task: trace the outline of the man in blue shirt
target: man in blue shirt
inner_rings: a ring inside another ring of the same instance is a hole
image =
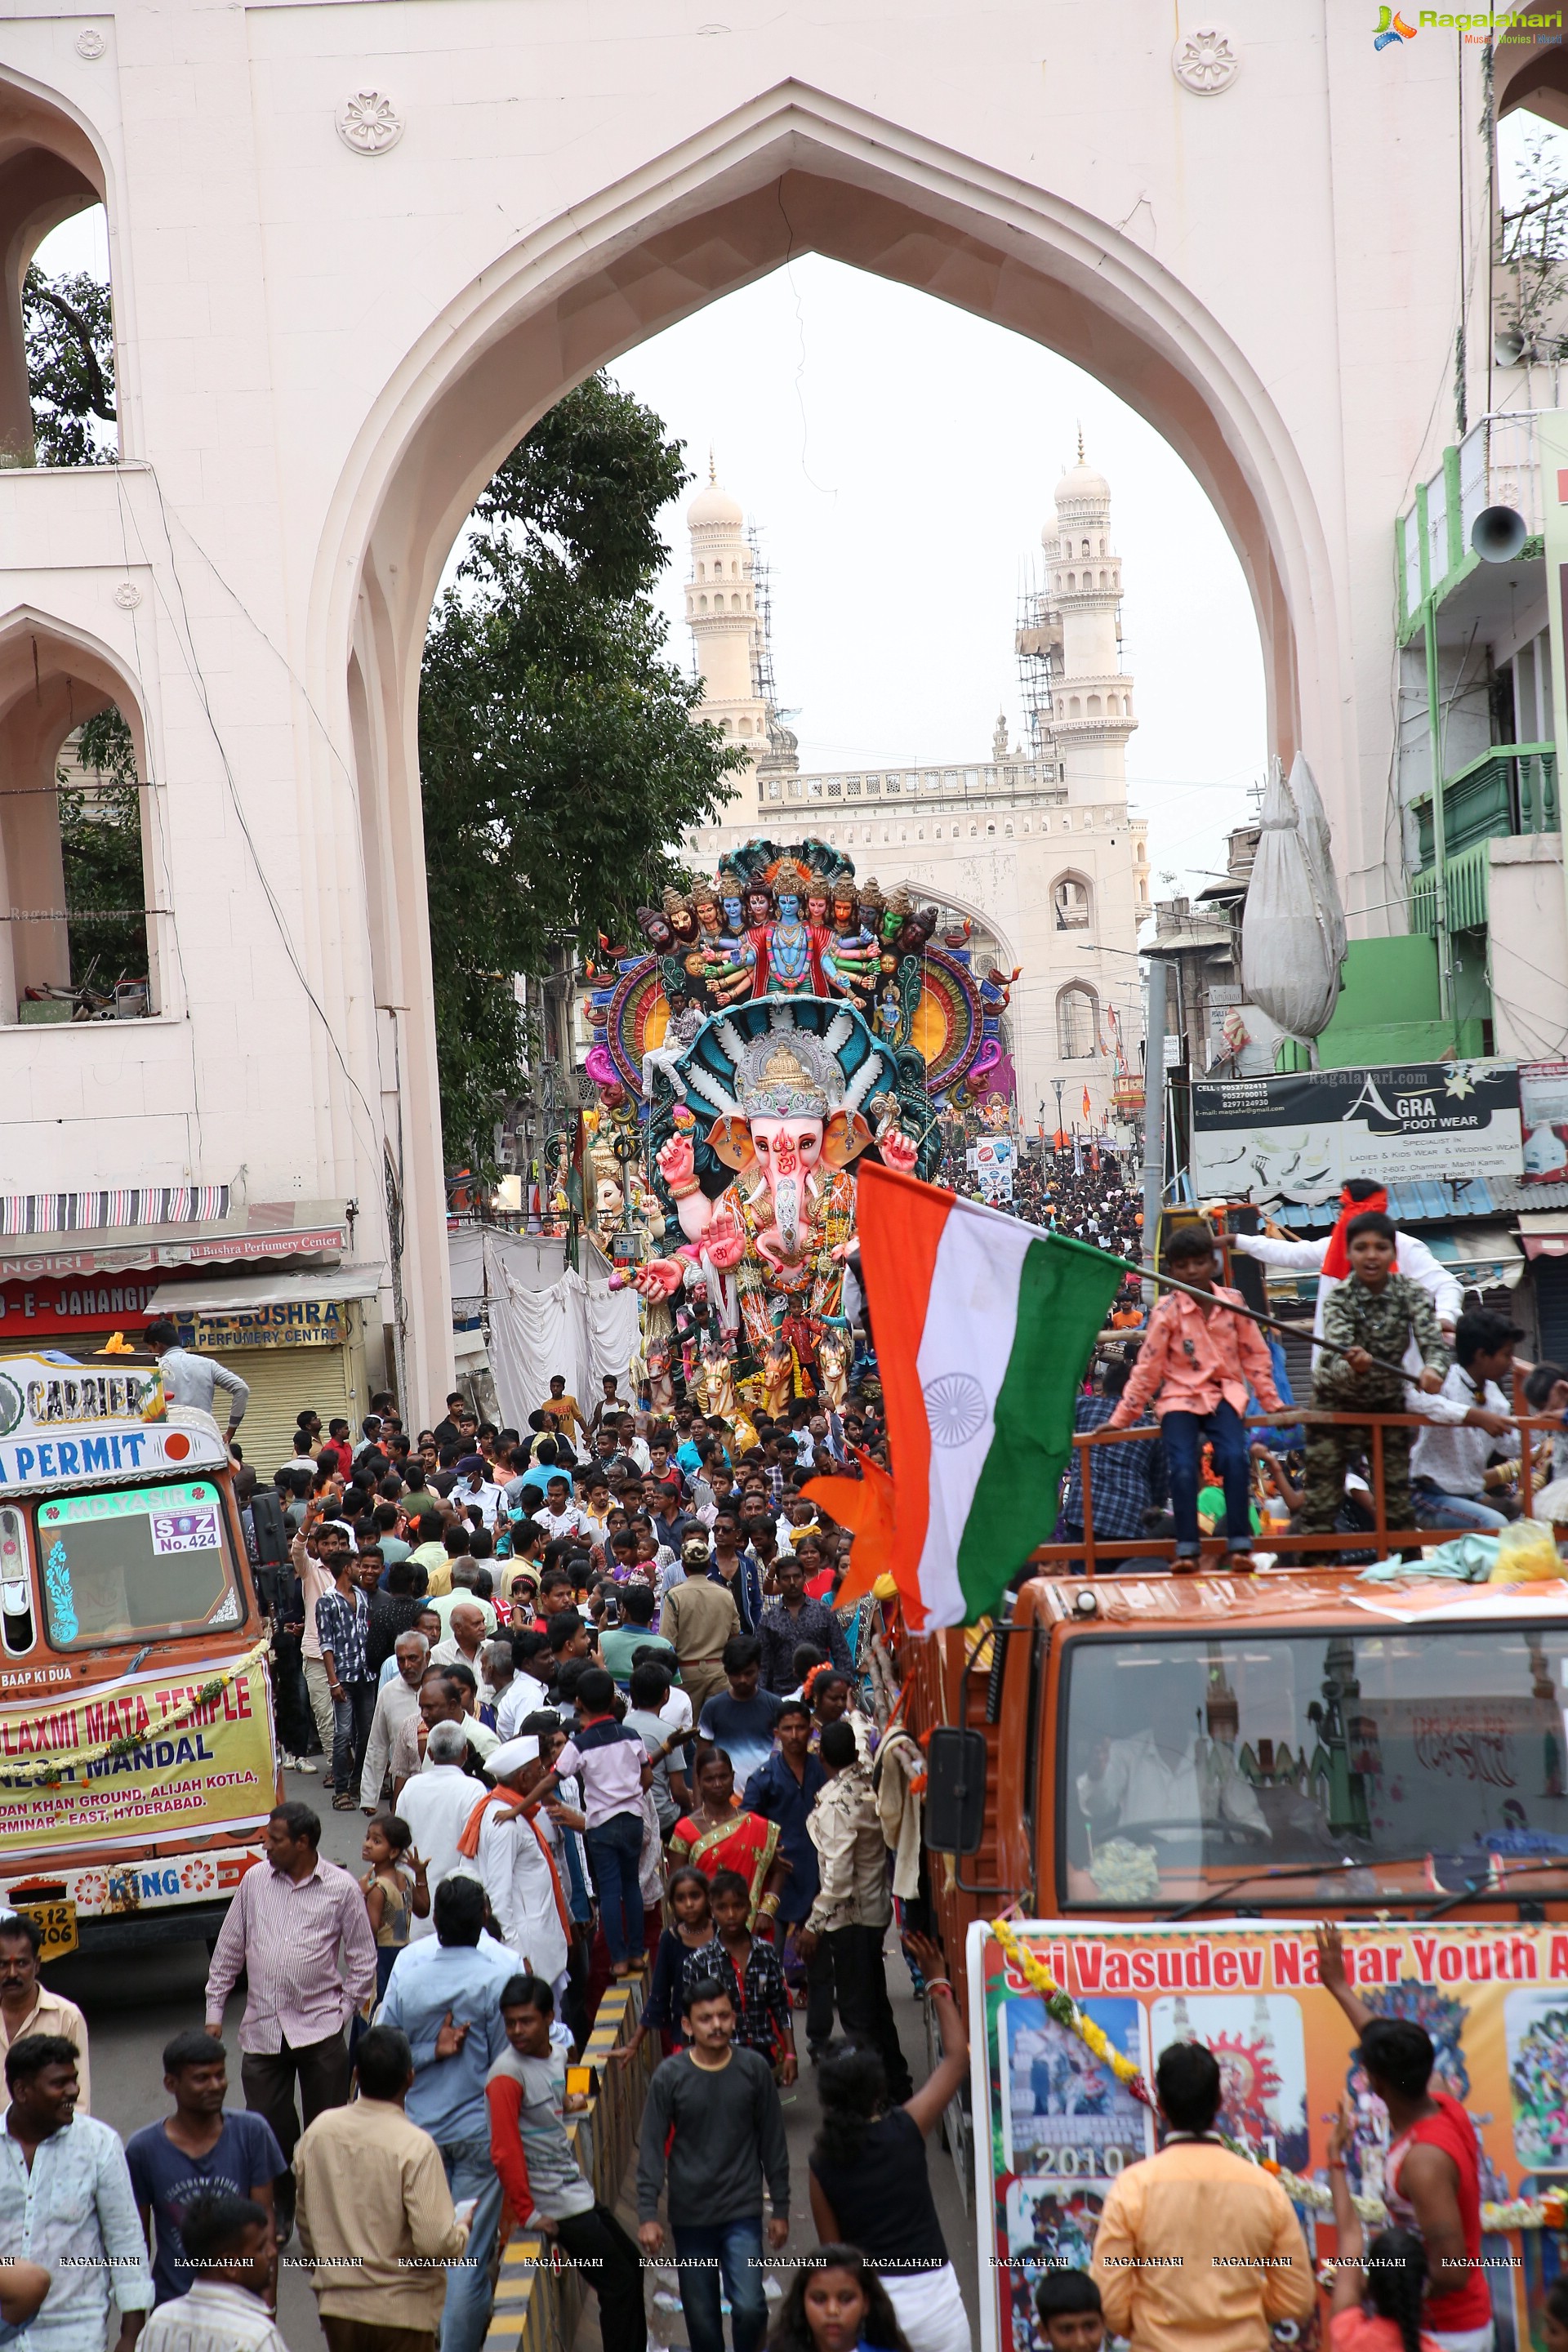
[[[716,1745],[730,1756],[737,1786],[744,1788],[752,1773],[768,1761],[783,1703],[773,1694],[759,1688],[761,1644],[754,1635],[744,1633],[731,1637],[721,1654],[729,1689],[705,1700],[698,1719],[698,1738]]]
[[[778,1853],[791,1864],[790,1876],[776,1901],[779,1941],[805,1924],[819,1890],[818,1855],[805,1826],[816,1795],[828,1779],[820,1759],[810,1752],[812,1712],[804,1700],[785,1699],[775,1720],[776,1748],[744,1783],[743,1807],[779,1825]],[[806,2037],[809,2055],[818,2058],[833,2035],[834,2001],[831,1958],[823,1959],[823,1937],[807,1966]]]
[[[435,1937],[408,1945],[396,1958],[377,2022],[399,2028],[409,2039],[416,2073],[405,2104],[406,2116],[436,2140],[455,2202],[476,2198],[468,2240],[474,2254],[449,2266],[441,2336],[442,2352],[479,2352],[489,2326],[491,2302],[487,2263],[498,2231],[502,2189],[490,2157],[486,2078],[508,2045],[500,2009],[500,1992],[515,1969],[515,1955],[483,1933],[485,1891],[476,1877],[448,1874],[434,1890]]]
[[[174,2099],[174,2114],[136,2131],[126,2144],[126,2158],[143,2228],[155,2217],[156,2241],[153,2272],[155,2304],[183,2296],[197,2279],[186,2259],[181,2231],[185,2208],[199,2196],[223,2195],[255,2202],[272,2213],[275,2180],[287,2168],[272,2129],[262,2114],[226,2108],[226,2059],[224,2044],[203,2031],[188,2031],[173,2038],[163,2053],[164,2087]]]

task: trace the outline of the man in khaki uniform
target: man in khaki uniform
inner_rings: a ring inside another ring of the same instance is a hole
[[[681,1549],[686,1580],[671,1587],[663,1601],[658,1633],[675,1647],[682,1685],[691,1703],[694,1722],[700,1719],[705,1701],[728,1688],[721,1655],[726,1643],[742,1630],[734,1598],[726,1585],[708,1579],[709,1550],[705,1538],[689,1538]]]

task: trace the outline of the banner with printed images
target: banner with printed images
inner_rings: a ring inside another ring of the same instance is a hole
[[[1360,2123],[1347,2159],[1352,2192],[1382,2197],[1388,2136],[1386,2115],[1354,2062],[1355,2037],[1342,2009],[1320,1986],[1310,1923],[1092,1924],[1015,1921],[1018,1934],[1120,2055],[1134,2061],[1151,2085],[1160,2053],[1173,2041],[1196,2038],[1215,2052],[1225,2095],[1217,2128],[1260,2159],[1326,2191],[1329,2123],[1347,2095]],[[984,2352],[1047,2352],[1033,2305],[1036,2284],[1047,2267],[1087,2268],[1104,2201],[1123,2170],[1156,2152],[1156,2118],[1074,2032],[1048,2014],[1046,1999],[981,1923],[967,1945],[972,2041],[977,2058],[974,2142]],[[1419,1922],[1346,1926],[1347,1967],[1359,1994],[1375,2012],[1418,2021],[1437,2050],[1435,2084],[1465,2105],[1476,2132],[1483,2201],[1501,2207],[1568,2189],[1568,1929],[1497,1922],[1423,1927]],[[1552,2227],[1489,2231],[1481,2248],[1493,2305],[1497,2352],[1542,2352],[1545,2294],[1568,2269],[1568,2238]],[[1326,2296],[1313,2317],[1276,2335],[1281,2352],[1320,2352],[1327,2344]],[[1332,2222],[1312,2203],[1297,2205],[1313,2262],[1333,2254]]]

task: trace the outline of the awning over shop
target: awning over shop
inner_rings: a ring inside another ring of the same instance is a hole
[[[1421,1237],[1436,1257],[1467,1287],[1485,1287],[1498,1284],[1514,1286],[1524,1272],[1525,1256],[1510,1234],[1494,1229],[1462,1234],[1424,1233]]]
[[[1568,1212],[1558,1209],[1543,1211],[1521,1211],[1517,1219],[1522,1244],[1527,1259],[1568,1257]]]
[[[147,1314],[195,1314],[209,1318],[246,1314],[257,1308],[306,1300],[343,1302],[373,1297],[380,1291],[384,1271],[378,1264],[317,1270],[305,1269],[255,1276],[209,1276],[159,1285],[148,1303]]]
[[[1395,1223],[1409,1228],[1435,1222],[1498,1214],[1500,1205],[1486,1180],[1477,1179],[1465,1182],[1429,1181],[1388,1187],[1388,1212]],[[1341,1204],[1337,1192],[1323,1202],[1310,1204],[1286,1202],[1268,1211],[1273,1220],[1290,1232],[1325,1232],[1337,1221]]]

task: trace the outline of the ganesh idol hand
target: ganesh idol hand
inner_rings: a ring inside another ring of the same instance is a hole
[[[653,1259],[637,1268],[631,1277],[633,1286],[642,1297],[651,1299],[668,1299],[681,1287],[684,1268],[680,1260],[670,1258]]]
[[[740,1264],[745,1254],[745,1236],[736,1221],[727,1213],[721,1213],[711,1219],[702,1237],[702,1251],[707,1259],[720,1271],[729,1271]]]
[[[657,1156],[658,1169],[672,1191],[694,1181],[694,1146],[690,1135],[676,1133],[663,1145]]]
[[[901,1129],[894,1129],[878,1138],[878,1144],[884,1164],[897,1172],[910,1174],[914,1172],[918,1158],[918,1147]]]

